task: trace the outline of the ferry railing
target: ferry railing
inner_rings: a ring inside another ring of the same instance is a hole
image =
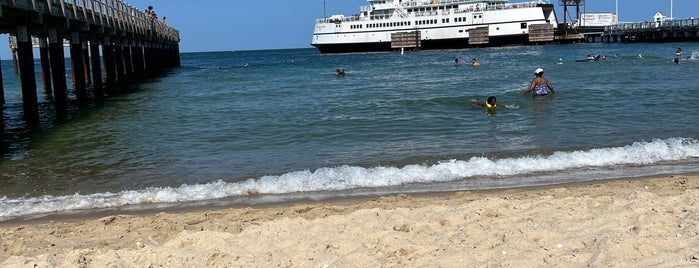
[[[496,10],[512,9],[537,7],[541,4],[551,3],[548,1],[544,1],[541,0],[537,1],[514,3],[481,5],[475,2],[472,6],[465,10],[454,10],[452,14],[457,14],[483,11]],[[360,18],[357,14],[349,17],[345,17],[341,19],[326,18],[320,19],[316,19],[316,24],[325,23],[337,23],[352,22],[360,20]],[[426,11],[411,12],[407,14],[409,18],[411,14],[417,17],[434,16],[440,14],[440,10],[424,10]],[[416,1],[412,1],[408,2],[404,2],[400,4],[401,8],[403,9],[415,7],[424,5]],[[383,15],[373,15],[369,16],[369,20],[385,20],[391,18],[391,16]],[[440,0],[439,3],[442,4],[463,3],[463,0]],[[362,6],[360,8],[361,12],[373,11],[371,6]],[[442,14],[446,14],[443,11]]]

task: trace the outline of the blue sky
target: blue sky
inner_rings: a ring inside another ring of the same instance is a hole
[[[181,39],[180,48],[181,52],[245,50],[288,48],[303,48],[310,47],[315,19],[323,17],[324,11],[324,0],[267,0],[263,1],[221,0],[192,1],[188,0],[126,0],[124,1],[142,10],[151,4],[159,17],[166,16],[167,22],[180,30]],[[581,10],[588,12],[615,12],[617,1],[619,5],[620,22],[634,22],[651,21],[654,14],[659,11],[669,16],[671,1],[673,5],[673,15],[677,18],[699,17],[699,0],[586,0],[586,6]],[[350,15],[358,13],[360,6],[367,5],[366,0],[325,0],[325,11],[327,15],[340,14]],[[11,58],[6,35],[0,35],[0,57],[5,60]],[[559,0],[550,0],[556,7],[560,22],[563,18],[563,10],[558,4]],[[574,9],[570,9],[569,16],[574,16]],[[514,3],[521,0],[509,0]]]

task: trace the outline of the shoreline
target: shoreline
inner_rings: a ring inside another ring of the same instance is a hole
[[[307,267],[336,266],[454,266],[479,266],[497,263],[504,266],[526,265],[579,266],[583,265],[606,266],[623,263],[642,266],[665,265],[699,265],[699,235],[696,231],[699,216],[699,174],[684,174],[583,182],[509,189],[392,195],[379,197],[353,197],[248,206],[200,207],[118,214],[124,211],[107,211],[98,215],[61,216],[27,220],[0,222],[0,267],[50,266],[74,266],[79,263],[87,267],[160,265],[169,266],[303,266]]]
[[[70,211],[62,213],[50,213],[43,215],[22,216],[15,218],[0,221],[0,228],[7,226],[22,224],[37,224],[57,222],[76,222],[92,220],[114,215],[135,216],[145,217],[163,213],[175,214],[204,212],[212,210],[237,209],[249,208],[254,209],[265,209],[285,207],[297,205],[343,205],[347,206],[374,201],[382,197],[399,196],[408,196],[416,198],[447,199],[453,195],[467,193],[482,196],[512,191],[533,192],[565,187],[578,187],[591,184],[631,180],[653,180],[659,178],[673,178],[679,176],[699,177],[699,173],[677,173],[673,174],[651,175],[606,179],[565,182],[553,184],[499,188],[464,190],[432,191],[407,193],[381,194],[363,194],[321,198],[317,200],[306,198],[292,199],[288,201],[258,202],[254,201],[248,202],[241,201],[235,202],[214,200],[190,202],[185,202],[180,205],[165,204],[162,208],[158,204],[134,205],[123,208],[105,208]]]

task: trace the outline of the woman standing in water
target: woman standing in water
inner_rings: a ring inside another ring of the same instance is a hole
[[[535,71],[535,77],[532,81],[530,87],[526,90],[525,90],[520,93],[523,95],[529,94],[531,91],[534,97],[539,96],[543,96],[551,94],[555,94],[555,91],[553,87],[547,79],[543,77],[543,69],[538,67]]]

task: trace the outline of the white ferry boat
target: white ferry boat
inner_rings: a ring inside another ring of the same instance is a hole
[[[360,13],[352,16],[336,15],[316,20],[312,43],[322,53],[332,53],[378,51],[384,51],[409,48],[420,49],[460,48],[479,46],[496,46],[514,44],[528,44],[554,41],[554,31],[558,24],[553,4],[547,1],[538,0],[529,2],[511,3],[507,0],[367,0],[369,6],[361,7]]]

